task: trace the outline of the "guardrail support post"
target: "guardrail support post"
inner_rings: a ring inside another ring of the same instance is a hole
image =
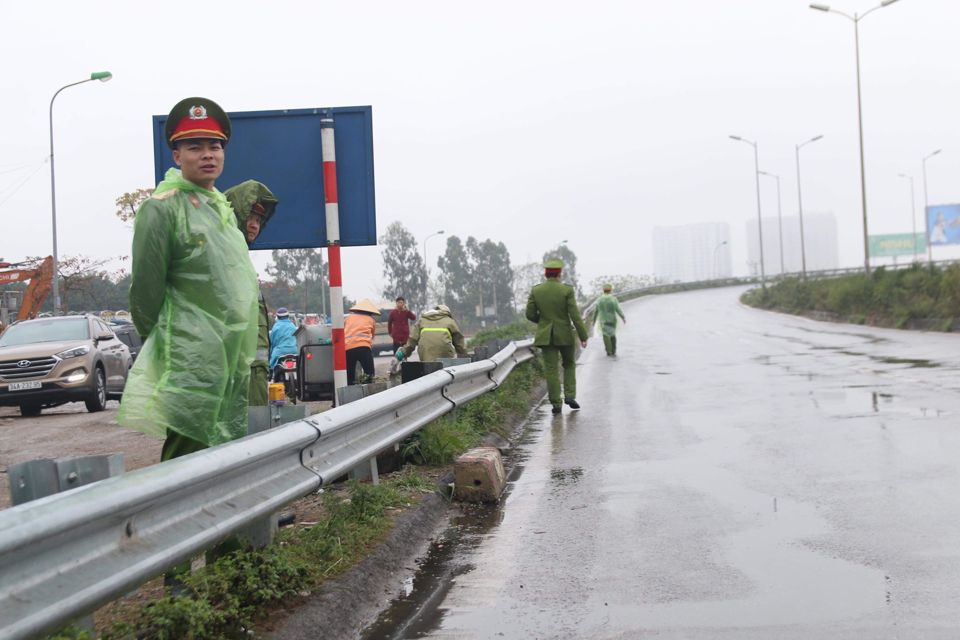
[[[285,405],[256,406],[248,408],[248,436],[257,433],[291,422],[305,418],[310,414],[307,405]],[[269,516],[257,521],[238,531],[237,535],[243,539],[254,548],[259,548],[271,545],[278,529],[279,513],[274,513]]]
[[[123,454],[110,454],[108,455],[53,459],[39,459],[9,466],[8,472],[11,497],[11,501],[14,506],[38,499],[122,474],[124,470]],[[94,626],[93,614],[89,614],[73,620],[72,624],[84,630],[93,632]]]

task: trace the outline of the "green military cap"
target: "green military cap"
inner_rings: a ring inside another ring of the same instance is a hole
[[[173,107],[168,115],[165,125],[165,136],[169,145],[172,149],[176,142],[185,139],[194,139],[199,138],[220,140],[225,143],[230,139],[231,125],[229,118],[220,106],[211,100],[200,97],[191,97],[182,100]]]
[[[557,258],[552,258],[545,261],[544,268],[549,269],[563,269],[564,266],[563,261]]]
[[[612,284],[606,283],[602,284],[602,289],[604,292],[608,292],[612,290]]]

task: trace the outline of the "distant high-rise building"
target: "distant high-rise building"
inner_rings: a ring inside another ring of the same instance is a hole
[[[691,282],[726,277],[732,274],[730,251],[730,229],[728,223],[700,223],[679,226],[655,227],[653,233],[654,272],[658,278],[668,282]]]
[[[801,272],[802,266],[799,216],[784,216],[782,219],[783,257],[781,272],[780,234],[779,221],[777,217],[766,217],[762,218],[764,261],[764,270],[767,275],[777,275],[782,272],[789,273]],[[805,213],[803,218],[806,260],[806,267],[808,271],[835,269],[839,267],[839,248],[836,219],[833,213]],[[746,231],[748,270],[751,275],[759,274],[759,263],[760,259],[756,218],[746,222]]]

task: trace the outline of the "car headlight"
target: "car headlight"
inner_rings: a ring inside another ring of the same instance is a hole
[[[83,345],[55,354],[58,357],[62,359],[69,359],[88,354],[91,349],[89,345]]]

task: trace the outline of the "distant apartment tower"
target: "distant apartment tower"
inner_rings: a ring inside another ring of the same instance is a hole
[[[678,226],[654,227],[653,234],[654,272],[659,279],[668,282],[691,282],[731,276],[732,271],[730,252],[730,229],[728,223],[701,223]]]
[[[781,271],[780,234],[779,221],[776,217],[762,218],[764,259],[765,275],[777,275],[781,273],[797,273],[802,271],[802,260],[800,234],[800,221],[798,216],[784,216],[782,220],[783,258]],[[803,219],[806,261],[806,270],[811,271],[839,268],[839,246],[836,219],[833,213],[805,213]],[[746,223],[747,257],[748,272],[752,275],[759,274],[759,264],[760,260],[757,227],[757,222],[754,218]]]

